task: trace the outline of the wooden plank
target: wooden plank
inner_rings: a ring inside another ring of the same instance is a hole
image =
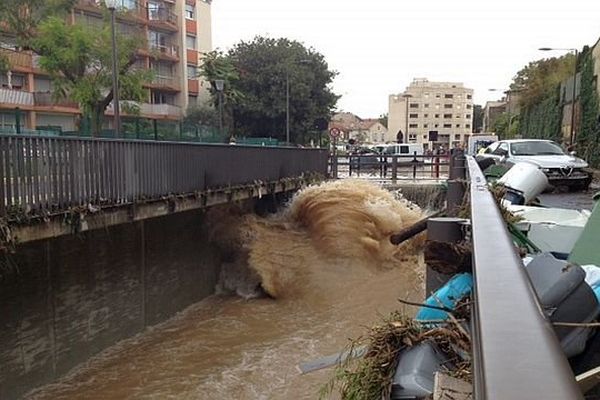
[[[436,372],[434,378],[434,387],[433,400],[473,400],[473,389],[472,384],[459,379],[454,378],[440,372]]]
[[[585,394],[599,384],[600,384],[600,366],[595,368],[576,376],[576,380],[579,387],[582,393]]]

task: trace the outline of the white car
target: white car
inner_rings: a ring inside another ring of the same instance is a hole
[[[587,162],[570,154],[566,154],[562,148],[554,142],[549,140],[527,139],[516,139],[514,140],[505,140],[496,142],[490,145],[479,157],[488,158],[492,158],[497,162],[502,163],[513,164],[517,162],[528,162],[536,165],[547,175],[549,182],[552,186],[566,186],[574,190],[583,190],[587,189],[592,179],[592,174],[585,170],[588,166]]]

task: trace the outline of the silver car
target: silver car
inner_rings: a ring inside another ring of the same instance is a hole
[[[517,162],[528,162],[537,165],[547,176],[550,184],[555,187],[560,186],[565,186],[572,190],[586,190],[592,179],[592,174],[586,170],[588,163],[572,154],[567,154],[559,145],[554,142],[549,140],[527,139],[517,139],[513,140],[504,140],[496,142],[490,145],[479,157],[486,158],[493,158],[496,162],[501,163],[513,164]]]

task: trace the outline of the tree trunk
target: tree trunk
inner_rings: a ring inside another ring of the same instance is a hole
[[[91,122],[91,135],[94,137],[100,137],[102,130],[102,121],[105,107],[102,106],[102,104],[97,103],[92,107],[91,116],[90,114],[91,119],[90,124]]]

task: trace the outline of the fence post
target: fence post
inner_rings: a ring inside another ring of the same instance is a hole
[[[16,107],[15,110],[15,122],[16,134],[20,134],[21,132],[21,112],[19,107]]]
[[[439,153],[436,152],[436,157],[434,157],[434,165],[435,171],[434,176],[435,174],[435,178],[439,178],[440,170],[440,162]]]
[[[392,159],[392,182],[395,183],[396,183],[397,179],[397,169],[398,163],[397,156],[393,156]]]
[[[158,139],[158,133],[157,120],[155,119],[152,120],[153,122],[154,140],[157,141]]]
[[[413,167],[413,180],[417,179],[416,178],[416,174],[417,164],[418,163],[417,158],[417,153],[416,150],[413,154],[413,161],[412,159]]]

